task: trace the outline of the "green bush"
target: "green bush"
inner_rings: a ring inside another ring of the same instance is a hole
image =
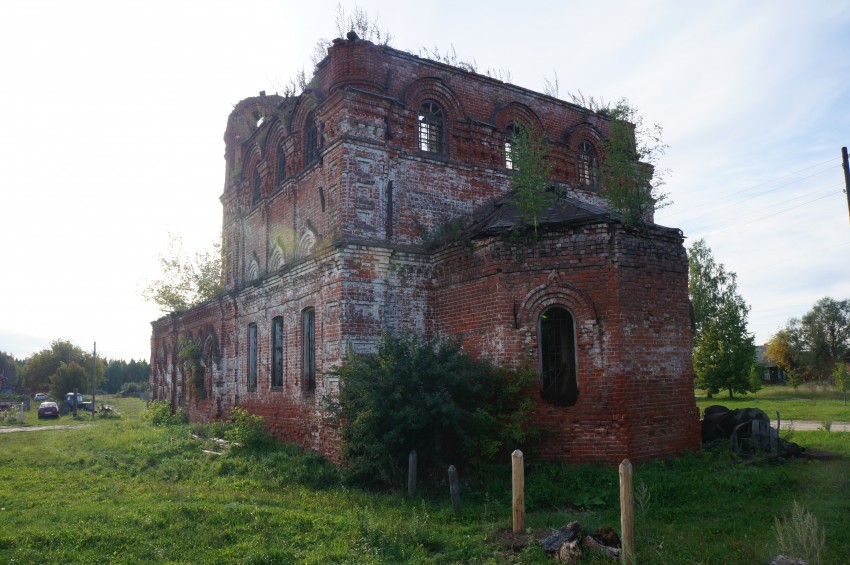
[[[18,418],[19,410],[13,408],[0,413],[0,422],[10,424],[14,424],[18,423]]]
[[[270,443],[271,437],[265,430],[265,418],[252,414],[246,410],[236,407],[231,411],[231,425],[229,429],[225,431],[225,438],[246,447],[259,447]]]
[[[345,459],[344,469],[347,479],[398,486],[406,475],[409,453],[416,449],[421,476],[436,475],[443,477],[450,463],[462,469],[470,476],[496,457],[504,458],[515,448],[527,448],[534,434],[527,420],[534,402],[524,393],[534,377],[532,372],[498,369],[486,362],[474,361],[462,351],[460,342],[421,341],[413,335],[398,337],[385,335],[376,353],[369,355],[349,354],[346,364],[331,370],[330,374],[340,378],[340,395],[329,404],[330,411],[339,421]]]
[[[119,392],[121,396],[126,396],[131,394],[135,394],[142,393],[148,391],[149,387],[149,383],[145,382],[127,382],[122,384]]]
[[[169,402],[164,400],[156,400],[150,402],[143,415],[145,420],[156,426],[163,426],[183,424],[188,423],[188,418],[185,412],[182,408],[177,408],[173,413]]]

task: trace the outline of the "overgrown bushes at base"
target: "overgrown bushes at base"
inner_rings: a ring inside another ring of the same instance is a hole
[[[238,444],[245,447],[258,447],[272,443],[272,439],[265,429],[265,419],[261,416],[255,415],[242,408],[236,407],[231,411],[231,425],[225,432],[225,438]]]
[[[498,457],[506,457],[514,448],[527,448],[535,433],[529,425],[529,417],[533,402],[525,392],[534,378],[533,372],[500,369],[481,361],[474,361],[462,351],[460,342],[422,341],[411,335],[397,337],[385,335],[376,353],[368,355],[349,354],[346,364],[331,370],[330,375],[340,378],[340,393],[330,406],[330,411],[339,419],[345,459],[344,470],[348,479],[399,486],[407,475],[408,456],[411,450],[417,451],[420,475],[437,472],[442,476],[450,463],[472,474],[484,463]]]
[[[143,415],[145,420],[156,426],[161,426],[183,424],[188,423],[188,418],[185,412],[182,408],[177,408],[173,413],[169,402],[162,400],[156,400],[149,403]]]

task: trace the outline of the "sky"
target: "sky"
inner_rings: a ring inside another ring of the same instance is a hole
[[[170,234],[180,234],[187,252],[209,249],[220,233],[224,169],[224,128],[232,106],[245,97],[280,91],[300,68],[310,74],[315,41],[336,36],[334,19],[338,1],[240,0],[10,0],[0,3],[0,265],[0,350],[22,359],[62,338],[112,359],[149,359],[151,322],[162,313],[141,294],[159,274],[158,256],[167,250]],[[356,3],[392,35],[391,46],[412,52],[435,48],[475,62],[480,72],[492,69],[510,73],[511,83],[539,91],[557,79],[559,97],[580,93],[612,102],[626,96],[649,124],[661,124],[668,149],[659,166],[670,171],[663,188],[673,203],[656,214],[656,223],[682,229],[688,246],[703,238],[718,261],[737,274],[739,291],[750,306],[749,329],[761,344],[792,317],[802,317],[820,297],[850,298],[850,222],[839,150],[850,143],[850,10],[848,2],[748,1],[683,2],[678,0],[588,2],[567,0],[514,2],[363,1]]]

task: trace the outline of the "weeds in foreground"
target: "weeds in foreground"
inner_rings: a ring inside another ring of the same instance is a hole
[[[651,496],[650,489],[643,480],[639,480],[637,486],[634,490],[634,500],[637,517],[638,526],[640,530],[641,538],[645,543],[648,538],[648,513]]]
[[[794,429],[793,424],[788,424],[784,429],[780,429],[780,433],[779,434],[781,439],[787,442],[791,442],[794,436]]]
[[[810,565],[820,565],[822,552],[826,542],[824,529],[819,526],[817,518],[799,505],[795,500],[792,507],[791,516],[785,516],[775,519],[774,530],[776,537],[776,542],[780,553],[788,557],[796,557],[804,560]]]

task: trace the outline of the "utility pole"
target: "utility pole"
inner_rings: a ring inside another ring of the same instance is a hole
[[[92,397],[92,417],[94,420],[95,410],[95,397],[96,391],[97,369],[97,363],[96,344],[95,340],[93,350],[93,374]]]
[[[848,152],[847,147],[842,147],[841,154],[842,152],[842,166],[844,174],[845,182],[845,193],[847,198],[848,204],[848,212],[850,215],[850,165],[848,165]]]

